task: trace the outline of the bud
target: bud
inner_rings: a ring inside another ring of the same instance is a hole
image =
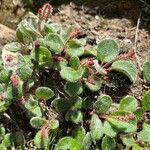
[[[15,73],[11,75],[10,80],[13,86],[18,86],[19,82],[19,78],[17,74],[15,74]]]
[[[19,101],[23,106],[25,103],[25,97],[23,96],[21,96],[19,100]]]
[[[58,61],[64,61],[66,59],[60,55],[57,55],[57,54],[53,56],[54,59]]]

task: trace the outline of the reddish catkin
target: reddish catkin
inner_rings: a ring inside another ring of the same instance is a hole
[[[96,83],[96,82],[92,77],[88,77],[87,79],[87,83],[88,82],[91,84],[95,85]]]
[[[41,131],[42,137],[46,137],[48,134],[48,129],[50,128],[50,124],[48,120],[45,125],[42,127]]]
[[[64,61],[66,59],[60,55],[54,55],[53,58],[58,61]]]
[[[18,75],[16,74],[12,74],[10,78],[10,80],[13,86],[17,86],[19,83]]]
[[[132,50],[130,50],[127,54],[123,54],[119,55],[119,59],[124,59],[135,58],[135,52]]]
[[[70,35],[70,39],[77,37],[81,34],[81,29],[79,28],[75,29]]]
[[[9,54],[5,56],[5,61],[10,63],[11,62],[13,61],[14,57],[13,55]]]
[[[38,10],[38,14],[40,19],[43,20],[47,21],[50,15],[53,11],[53,7],[48,3],[47,3],[43,5],[43,7]]]
[[[125,114],[125,116],[117,116],[116,118],[121,121],[129,121],[133,119],[135,117],[133,113],[129,113]]]

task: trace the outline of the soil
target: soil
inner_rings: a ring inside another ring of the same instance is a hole
[[[150,18],[147,17],[150,13],[150,4],[143,4],[143,7],[136,6],[134,7],[118,7],[117,5],[113,5],[109,4],[102,9],[98,7],[88,7],[83,5],[79,5],[72,3],[69,4],[59,6],[54,9],[54,13],[52,17],[53,21],[62,23],[65,26],[69,24],[78,24],[82,29],[82,33],[81,37],[87,38],[87,48],[90,48],[94,46],[103,38],[107,37],[111,37],[116,38],[119,42],[121,46],[121,52],[125,52],[132,49],[134,45],[138,17],[141,20],[138,33],[138,38],[136,48],[140,60],[139,61],[142,68],[144,61],[150,60]],[[120,100],[124,96],[128,94],[135,96],[139,100],[141,101],[144,93],[149,88],[143,79],[141,72],[138,67],[139,75],[135,83],[131,84],[125,77],[115,73],[113,74],[114,78],[110,77],[109,83],[103,88],[103,92],[106,92],[106,94],[110,94],[115,100]],[[8,40],[0,38],[0,46],[2,47]],[[141,18],[139,15],[141,12]]]

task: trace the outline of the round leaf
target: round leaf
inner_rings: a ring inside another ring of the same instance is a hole
[[[82,146],[83,150],[89,150],[91,145],[92,145],[93,140],[92,139],[90,132],[87,132],[87,133],[84,138],[82,144]]]
[[[20,49],[22,49],[20,44],[17,42],[13,42],[5,45],[5,49],[12,52],[17,52],[22,50]]]
[[[90,83],[87,81],[85,81],[85,85],[92,91],[94,92],[98,91],[101,87],[101,81],[99,77],[95,76],[92,78],[95,80],[95,84]]]
[[[114,59],[119,53],[119,47],[117,42],[113,39],[106,39],[102,40],[98,45],[97,50],[97,56],[100,61],[104,62],[108,62]]]
[[[128,77],[131,81],[134,81],[136,79],[137,75],[137,70],[135,64],[134,64],[130,61],[124,60],[120,60],[115,62],[112,64],[112,70],[114,70],[122,73]]]
[[[10,72],[7,70],[4,69],[0,71],[0,82],[3,83],[8,83],[10,80]]]
[[[82,127],[77,127],[79,128],[75,128],[72,133],[72,137],[82,144],[84,138],[86,133],[85,129]]]
[[[30,123],[33,128],[40,129],[46,122],[46,120],[40,117],[33,117],[32,119],[31,117]]]
[[[43,135],[43,131],[41,130],[37,132],[36,135],[34,139],[34,143],[36,147],[36,148],[41,149],[45,149],[43,150],[48,149],[49,145],[49,138],[48,133],[46,130]]]
[[[150,111],[150,90],[146,92],[144,96],[144,98],[142,102],[142,106],[145,111]]]
[[[83,120],[83,115],[81,111],[77,110],[69,110],[66,115],[65,117],[67,121],[69,120],[76,124],[78,124],[82,122]]]
[[[108,137],[110,136],[106,136],[102,139],[102,143],[101,146],[102,150],[115,150],[116,146],[116,142],[115,142],[114,138]]]
[[[38,99],[47,100],[53,97],[54,95],[54,93],[50,88],[46,87],[38,87],[35,92],[36,95]]]
[[[63,50],[64,44],[62,38],[57,34],[51,33],[47,35],[44,41],[44,45],[49,47],[51,51],[56,52],[54,53],[59,53]]]
[[[147,83],[150,83],[150,62],[148,61],[149,62],[145,62],[143,68],[143,75]]]
[[[74,96],[79,95],[83,92],[82,83],[79,81],[74,83],[70,82],[67,82],[65,86],[65,92],[70,96]]]
[[[58,141],[57,146],[56,144],[56,149],[61,150],[81,150],[81,146],[79,142],[71,137],[67,136],[69,137],[64,137]]]
[[[94,110],[95,108],[96,112],[101,113],[105,113],[107,110],[108,112],[108,110],[110,107],[112,103],[112,100],[110,96],[106,95],[102,95],[101,97],[98,97],[98,99],[94,104]]]
[[[81,79],[82,76],[84,72],[84,70],[85,69],[81,68],[78,70],[74,70],[74,69],[70,67],[66,67],[62,69],[60,73],[61,77],[66,80],[70,82],[76,82]]]
[[[98,116],[99,115],[94,114],[91,119],[90,128],[90,130],[91,136],[93,140],[100,140],[102,138],[103,134],[103,130],[102,123]]]
[[[136,99],[132,96],[127,96],[125,97],[120,101],[119,108],[117,109],[121,110],[134,112],[137,108],[138,104]]]
[[[68,99],[58,98],[59,99],[54,99],[51,104],[51,106],[55,108],[57,110],[55,111],[62,112],[63,112],[69,109],[70,105],[70,101],[69,103]]]
[[[84,42],[82,45],[82,41],[77,39],[74,39],[70,41],[66,52],[67,52],[68,55],[73,56],[81,56],[84,52],[84,46],[83,48]]]
[[[20,67],[18,70],[18,74],[21,80],[24,80],[22,81],[29,79],[32,75],[32,69],[31,68],[27,66],[22,66],[24,67]]]
[[[57,129],[59,126],[59,121],[55,119],[52,119],[50,122],[50,129]]]
[[[137,120],[135,116],[132,117],[134,118],[127,120],[126,119],[124,120],[121,118],[125,118],[132,112],[121,111],[117,111],[113,113],[112,113],[110,117],[107,118],[109,119],[107,119],[110,124],[116,129],[117,129],[118,132],[123,132],[128,133],[136,131],[137,127]]]
[[[80,59],[77,57],[74,56],[70,58],[70,62],[69,63],[72,68],[76,70],[78,70],[78,69],[80,65]]]
[[[116,137],[117,133],[117,130],[112,126],[111,125],[108,121],[105,121],[103,127],[104,133],[108,136],[112,137]]]
[[[138,140],[140,140],[146,142],[150,142],[150,122],[145,122],[143,125],[143,130],[142,131],[138,133]]]

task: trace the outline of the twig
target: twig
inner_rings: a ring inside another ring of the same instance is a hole
[[[141,72],[142,70],[142,68],[140,62],[139,56],[137,54],[137,44],[139,29],[140,21],[142,13],[142,11],[141,11],[138,18],[136,29],[135,34],[135,38],[134,45],[133,49],[135,53],[135,59],[136,57],[138,67]]]
[[[139,0],[146,5],[146,6],[150,8],[150,4],[149,4],[145,1],[143,0]]]

